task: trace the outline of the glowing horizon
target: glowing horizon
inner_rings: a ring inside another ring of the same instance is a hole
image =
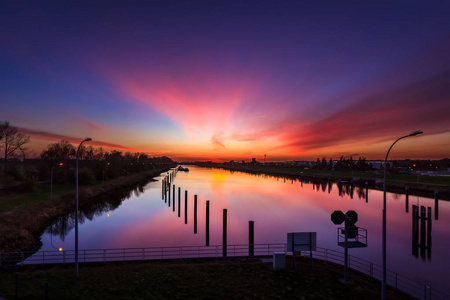
[[[75,143],[90,135],[92,146],[169,157],[178,161],[212,160],[219,161],[262,159],[266,153],[268,161],[314,160],[318,157],[337,159],[342,156],[365,157],[369,159],[382,159],[391,143],[399,137],[421,129],[426,134],[400,142],[391,154],[392,159],[440,159],[449,157],[450,141],[450,56],[450,22],[444,13],[450,4],[416,5],[369,3],[364,4],[274,3],[263,1],[258,5],[231,1],[227,3],[181,3],[174,5],[156,2],[121,5],[84,4],[60,5],[7,4],[0,14],[4,30],[0,31],[0,120],[23,129],[31,138],[30,149],[36,156],[49,144],[64,140]]]

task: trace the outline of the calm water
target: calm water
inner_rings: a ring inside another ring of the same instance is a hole
[[[178,208],[174,211],[162,198],[162,183],[163,175],[145,186],[132,192],[126,197],[82,211],[79,229],[79,249],[181,246],[205,246],[205,201],[210,199],[210,245],[220,245],[222,241],[222,212],[225,207],[228,211],[228,245],[248,243],[248,223],[251,219],[255,225],[255,243],[286,243],[286,232],[317,232],[317,246],[342,251],[337,245],[337,226],[331,222],[330,215],[335,210],[355,210],[358,214],[357,225],[368,230],[368,248],[349,249],[349,254],[360,257],[381,265],[382,191],[369,190],[366,198],[366,190],[355,188],[353,195],[344,189],[340,196],[337,184],[331,187],[324,185],[320,186],[279,178],[189,166],[191,172],[179,172],[174,180],[177,198],[179,186],[181,190],[182,215],[178,218]],[[450,261],[448,257],[450,246],[450,201],[438,201],[438,220],[435,219],[436,208],[434,199],[411,196],[407,207],[404,195],[387,193],[387,265],[389,269],[414,279],[423,281],[440,290],[450,292],[447,286],[450,275]],[[420,251],[414,256],[412,226],[412,204],[432,208],[432,250],[422,257]],[[42,237],[43,244],[41,251],[54,250],[61,247],[66,250],[74,250],[73,218],[67,217],[50,227]],[[193,214],[193,194],[198,195],[198,233],[194,235]],[[184,191],[188,189],[188,225],[184,219]]]

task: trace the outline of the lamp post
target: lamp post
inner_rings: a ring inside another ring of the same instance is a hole
[[[90,141],[93,139],[89,138],[85,138],[79,145],[76,154],[76,194],[75,215],[75,277],[78,278],[79,271],[78,264],[78,157],[81,146],[84,142]]]
[[[384,169],[384,173],[383,196],[383,213],[382,236],[382,261],[383,265],[382,284],[382,300],[386,300],[386,192],[387,178],[386,180],[387,174],[387,161],[389,153],[393,146],[401,139],[422,134],[423,134],[423,131],[417,131],[405,136],[398,138],[390,147],[387,153],[385,158]]]

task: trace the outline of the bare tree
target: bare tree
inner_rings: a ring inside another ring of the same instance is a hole
[[[6,122],[0,124],[0,148],[2,148],[4,152],[4,171],[6,174],[7,160],[12,157],[13,157],[18,150],[24,149],[24,145],[30,142],[30,137],[26,135],[22,132],[16,127],[10,126],[8,121],[4,121]]]
[[[59,163],[62,162],[66,165],[68,161],[75,158],[76,150],[76,148],[71,144],[67,141],[62,140],[62,141],[55,143],[49,144],[45,150],[41,153],[41,158],[44,159],[52,160]]]

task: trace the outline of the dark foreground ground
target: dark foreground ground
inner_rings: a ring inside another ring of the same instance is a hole
[[[0,269],[0,298],[15,299],[16,291],[19,299],[330,299],[381,299],[381,283],[359,273],[349,271],[349,283],[343,283],[343,267],[321,261],[314,261],[313,269],[305,258],[297,259],[297,270],[293,269],[290,259],[286,263],[286,270],[274,271],[271,262],[263,262],[259,259],[241,258],[228,259],[160,261],[98,264],[81,264],[78,281],[74,277],[74,266],[15,267],[6,269]],[[388,289],[387,299],[412,299],[402,293]]]

